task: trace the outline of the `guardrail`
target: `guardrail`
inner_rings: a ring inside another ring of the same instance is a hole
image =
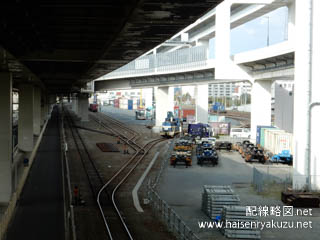
[[[179,239],[184,240],[199,240],[199,239],[181,218],[169,205],[166,201],[162,200],[158,193],[156,192],[156,188],[158,184],[165,167],[167,166],[171,151],[167,151],[167,153],[162,163],[159,171],[154,181],[152,181],[149,179],[147,187],[147,195],[154,213],[167,227],[168,231],[172,233]],[[172,149],[174,142],[173,140],[167,150]]]

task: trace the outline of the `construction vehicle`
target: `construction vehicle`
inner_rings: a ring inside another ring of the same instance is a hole
[[[276,163],[283,163],[285,164],[292,165],[293,161],[293,157],[289,150],[282,150],[282,152],[278,154],[272,156],[272,158],[270,160],[271,162]]]
[[[181,129],[180,122],[179,118],[175,118],[173,115],[173,113],[169,111],[168,113],[167,111],[167,116],[165,120],[166,121],[162,123],[162,127],[160,133],[161,136],[169,137],[173,137],[177,134],[180,133],[180,127]]]
[[[254,148],[248,148],[248,149],[245,154],[244,158],[246,162],[252,162],[256,160],[261,163],[265,163],[267,159],[267,156],[265,156],[264,151],[261,149],[257,147],[252,147]]]
[[[143,120],[152,119],[153,111],[153,110],[150,106],[150,108],[143,109],[139,109],[135,111],[136,116],[136,120]]]
[[[89,107],[89,111],[93,112],[97,112],[98,110],[98,104],[94,103],[92,104],[90,104]]]
[[[174,166],[174,167],[179,163],[183,163],[187,167],[192,165],[192,143],[189,139],[183,138],[176,142],[171,155],[170,160],[170,164]]]
[[[255,147],[254,144],[250,143],[246,145],[242,148],[242,150],[241,154],[242,158],[246,158],[244,157],[251,152],[254,148]]]
[[[197,165],[198,163],[201,167],[203,163],[207,162],[211,162],[213,166],[218,164],[218,162],[219,158],[217,153],[212,144],[208,142],[202,142],[202,144],[199,144],[197,147],[196,153],[197,159]]]
[[[216,141],[215,145],[215,149],[218,150],[225,149],[229,151],[232,149],[232,143],[227,141]]]
[[[242,154],[244,150],[245,148],[246,150],[246,148],[250,143],[251,145],[250,141],[246,140],[245,139],[242,143],[242,144],[239,145],[238,148],[239,153]]]

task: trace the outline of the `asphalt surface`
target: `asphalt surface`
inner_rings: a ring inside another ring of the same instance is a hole
[[[29,239],[36,240],[40,239],[53,240],[64,239],[64,219],[63,198],[62,175],[61,157],[58,121],[58,110],[55,108],[49,121],[41,142],[30,172],[22,193],[21,198],[18,203],[13,221],[10,225],[7,234],[6,240],[16,240],[20,239],[29,240]]]

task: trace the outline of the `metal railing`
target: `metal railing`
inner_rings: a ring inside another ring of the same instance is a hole
[[[177,50],[172,52],[155,54],[143,56],[104,76],[100,79],[111,79],[116,77],[120,77],[131,76],[129,77],[145,75],[155,73],[163,73],[171,71],[180,70],[178,71],[196,68],[203,67],[207,65],[208,55],[208,50],[206,46],[195,46],[197,47],[186,48]]]
[[[184,240],[199,240],[199,239],[181,218],[169,205],[166,201],[162,200],[158,193],[156,192],[156,188],[160,180],[162,174],[165,168],[168,164],[168,161],[171,151],[167,151],[167,153],[163,160],[159,171],[154,181],[148,180],[147,191],[148,198],[151,204],[152,209],[154,213],[158,218],[160,220],[166,225],[169,232],[170,232],[179,239]],[[167,150],[173,149],[174,140],[173,140]]]
[[[165,223],[169,231],[179,239],[184,240],[200,240],[179,216],[165,201],[160,198],[160,197],[151,186],[148,187],[149,193],[149,199],[151,202],[152,209],[156,216]]]

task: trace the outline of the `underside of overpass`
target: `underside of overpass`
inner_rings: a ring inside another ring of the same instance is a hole
[[[22,82],[34,83],[40,86],[49,93],[60,93],[77,92],[87,82],[97,78],[127,63],[167,39],[221,2],[223,0],[201,0],[197,1],[185,0],[166,1],[144,0],[109,0],[57,1],[47,0],[39,2],[29,2],[25,0],[19,1],[6,1],[1,3],[2,12],[0,29],[1,71],[9,71],[13,73],[13,82],[14,86]]]

